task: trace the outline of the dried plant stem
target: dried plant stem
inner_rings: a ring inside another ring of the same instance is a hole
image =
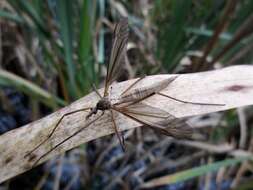
[[[204,114],[253,104],[253,81],[251,77],[253,76],[253,66],[235,66],[215,71],[191,74],[181,75],[166,88],[162,93],[181,100],[196,102],[226,104],[226,106],[214,106],[194,105],[182,103],[168,98],[155,95],[145,100],[145,103],[169,112],[179,118],[184,117]],[[88,112],[75,113],[64,118],[60,125],[50,139],[33,153],[30,157],[23,158],[26,154],[47,137],[63,114],[74,110],[92,107],[96,104],[98,99],[97,95],[93,92],[70,105],[46,117],[15,130],[9,132],[0,136],[0,183],[30,169],[34,160],[48,151],[56,144],[73,134],[86,124],[85,117]],[[110,116],[106,111],[103,116],[84,130],[79,134],[63,144],[41,160],[38,164],[77,146],[84,143],[98,138],[107,135],[114,133],[114,129],[111,122]],[[120,114],[115,114],[115,118],[119,131],[130,129],[140,126],[140,124]],[[135,88],[146,87],[166,78],[170,77],[170,75],[157,75],[147,77],[140,82]],[[126,87],[133,83],[133,80],[123,82],[113,85],[112,92],[112,99],[118,97]],[[89,119],[95,119],[95,116]]]

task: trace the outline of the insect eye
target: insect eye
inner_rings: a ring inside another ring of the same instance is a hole
[[[96,106],[99,110],[102,106],[101,102],[98,102]]]

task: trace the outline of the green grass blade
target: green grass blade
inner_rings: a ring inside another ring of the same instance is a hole
[[[187,32],[185,33],[192,34],[202,36],[210,38],[213,34],[213,30],[209,30],[205,28],[198,28],[188,27],[185,31]],[[223,33],[219,36],[220,40],[224,40],[224,42],[227,42],[232,39],[232,35],[229,33]]]
[[[188,15],[190,14],[192,2],[191,1],[177,0],[173,0],[169,2],[164,0],[156,2],[158,9],[164,12],[166,8],[170,10],[166,19],[160,24],[159,29],[158,46],[159,48],[158,53],[162,60],[164,67],[170,72],[176,65],[179,58],[182,54],[184,48],[187,43],[184,27],[185,29],[188,24]]]
[[[104,47],[105,47],[104,42],[104,32],[105,32],[103,27],[101,27],[101,29],[99,33],[99,37],[98,52],[98,62],[100,63],[104,63],[105,58],[105,54]],[[99,0],[99,15],[102,19],[105,15],[105,1],[103,0]]]
[[[1,10],[0,11],[0,17],[8,19],[17,23],[22,24],[24,23],[24,20],[19,15],[15,15],[7,11]]]
[[[148,188],[158,186],[171,184],[183,181],[196,177],[212,172],[216,171],[221,168],[237,164],[244,161],[249,160],[253,160],[253,158],[250,156],[246,156],[248,157],[243,157],[232,159],[228,159],[209,164],[191,169],[175,173],[176,174],[169,175],[154,179],[148,182],[144,183],[143,187]]]
[[[73,46],[73,27],[72,18],[71,16],[73,11],[72,10],[72,2],[68,0],[56,0],[56,11],[59,22],[60,31],[62,40],[63,41],[65,61],[67,65],[67,73],[69,81],[69,87],[71,91],[70,93],[73,97],[77,98],[77,88],[75,79],[76,73],[76,68],[73,62],[73,51],[74,53]]]
[[[79,54],[79,58],[81,63],[84,63],[88,58],[90,53],[91,45],[91,34],[90,21],[89,6],[89,2],[85,0],[83,1],[83,5],[81,13],[81,28],[80,37]]]
[[[67,104],[62,100],[60,98],[56,97],[45,90],[27,80],[24,79],[14,74],[7,71],[1,70],[0,71],[0,85],[5,86],[10,86],[14,87],[18,90],[32,97],[33,97],[42,102],[46,105],[52,108],[55,108],[55,101],[58,105],[63,106]]]
[[[45,24],[43,19],[43,15],[40,15],[38,11],[35,9],[34,2],[24,1],[12,1],[14,0],[10,1],[12,5],[18,13],[19,12],[24,13],[29,16],[29,18],[27,17],[22,18],[25,19],[27,25],[35,30],[37,30],[37,32],[43,34],[44,37],[48,38],[50,37],[50,33],[48,32]],[[32,23],[30,22],[31,20],[32,22]]]
[[[91,48],[92,40],[91,42],[92,37],[91,26],[91,16],[92,16],[90,11],[92,6],[90,1],[84,0],[83,1],[83,5],[81,11],[81,15],[80,40],[78,52],[80,65],[81,65],[81,70],[79,74],[81,81],[82,90],[84,94],[88,92],[88,88],[90,87],[90,82],[88,81],[91,81],[93,77],[93,69],[94,71],[93,65],[91,61],[92,58],[91,53]]]

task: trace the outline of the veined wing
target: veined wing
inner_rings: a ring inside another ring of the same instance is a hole
[[[127,93],[122,94],[119,98],[118,102],[115,104],[117,105],[125,103],[133,102],[130,104],[135,104],[136,101],[142,100],[147,98],[153,95],[154,94],[159,92],[164,89],[172,82],[178,77],[176,76],[154,83],[148,87],[144,87],[131,90]]]
[[[105,85],[104,96],[107,96],[108,94],[108,89],[110,85],[115,79],[117,75],[119,72],[120,63],[126,50],[126,48],[128,37],[129,30],[128,27],[128,19],[126,18],[122,18],[119,23],[116,24],[114,31],[114,38],[111,52],[109,64],[108,63],[107,70],[106,81]]]
[[[137,103],[132,105],[124,107],[119,107],[121,108],[114,107],[113,109],[134,120],[140,123],[168,136],[171,136],[176,138],[180,138],[191,139],[193,134],[193,130],[192,127],[182,120],[174,116],[163,110],[147,105],[143,103]]]

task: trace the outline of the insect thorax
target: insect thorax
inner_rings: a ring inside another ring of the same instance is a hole
[[[111,103],[107,97],[105,97],[100,100],[99,101],[96,106],[97,110],[103,110],[101,111],[106,110],[107,110],[111,108]]]

